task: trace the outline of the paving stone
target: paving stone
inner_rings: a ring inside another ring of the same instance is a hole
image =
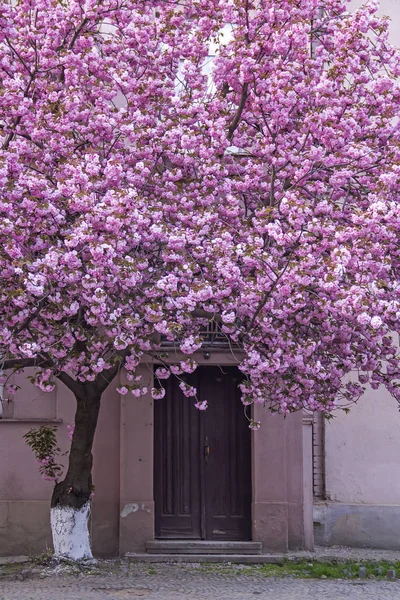
[[[361,581],[343,580],[304,580],[293,578],[269,578],[254,570],[245,572],[241,569],[232,567],[228,573],[222,569],[205,569],[203,565],[196,566],[185,564],[172,565],[158,564],[149,572],[149,566],[144,564],[132,564],[129,570],[118,570],[118,564],[109,562],[108,572],[96,570],[94,574],[89,574],[84,571],[72,575],[64,568],[43,568],[42,573],[22,581],[2,581],[0,587],[0,600],[102,600],[135,600],[139,598],[147,600],[253,600],[257,597],[263,600],[400,600],[400,582],[396,580],[391,581],[385,580],[381,581],[365,579]]]
[[[5,565],[19,563],[26,563],[30,561],[31,559],[27,556],[2,557],[0,555],[0,565]]]

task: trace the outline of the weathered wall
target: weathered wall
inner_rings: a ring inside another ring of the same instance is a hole
[[[21,386],[6,414],[12,418],[0,419],[0,555],[25,554],[37,554],[51,547],[51,535],[49,521],[50,500],[53,487],[52,483],[43,481],[38,472],[38,467],[32,452],[22,437],[28,430],[41,424],[55,424],[59,429],[58,439],[63,452],[69,447],[66,425],[73,422],[74,406],[66,389],[60,386],[56,392],[44,394],[28,382],[25,376],[20,376],[17,384]]]
[[[264,551],[286,552],[290,549],[312,549],[313,544],[311,520],[308,515],[310,507],[311,490],[305,483],[304,477],[309,472],[303,469],[305,457],[311,441],[303,431],[302,413],[291,414],[286,418],[272,414],[262,405],[254,405],[254,419],[261,422],[261,428],[252,434],[252,447],[253,501],[252,505],[253,523],[253,540],[263,542]]]
[[[400,549],[400,414],[396,401],[384,390],[369,390],[365,397],[354,407],[348,415],[341,413],[331,422],[326,424],[325,447],[326,485],[327,503],[321,503],[315,506],[314,513],[316,543],[327,545],[338,545],[365,546]]]
[[[348,414],[339,413],[332,422],[326,423],[326,487],[327,497],[331,500],[340,502],[355,503],[400,504],[400,413],[396,402],[385,390],[370,390]]]
[[[94,494],[92,506],[92,523],[91,531],[93,552],[98,556],[116,556],[119,552],[119,508],[120,486],[120,444],[121,408],[120,395],[115,391],[116,384],[115,382],[103,395],[93,450],[93,474]]]
[[[0,420],[0,555],[38,554],[52,547],[49,513],[53,484],[42,479],[38,471],[38,466],[31,450],[22,437],[29,429],[38,427],[42,424],[58,426],[58,441],[62,452],[66,452],[70,445],[66,426],[74,422],[75,402],[73,395],[60,383],[53,393],[43,394],[22,375],[18,379],[19,390],[7,412],[8,417]],[[103,396],[94,449],[94,474],[95,494],[92,513],[93,547],[97,555],[114,555],[118,553],[119,533],[119,465],[120,399],[113,385]]]
[[[325,457],[327,503],[318,503],[314,508],[315,538],[316,544],[362,546],[400,549],[400,415],[396,401],[385,390],[381,389],[376,391],[370,390],[351,411],[349,415],[338,414],[334,421],[326,424]],[[400,47],[400,0],[381,0],[380,14],[391,17],[390,41]],[[358,0],[351,3],[352,8],[363,4],[365,0]]]
[[[127,552],[145,552],[147,541],[154,539],[154,507],[153,484],[153,401],[150,395],[138,398],[128,395],[121,398],[121,463],[120,467],[121,477],[120,500],[120,550],[121,556]],[[143,383],[150,388],[153,381],[152,365],[148,364],[143,364],[140,369]]]

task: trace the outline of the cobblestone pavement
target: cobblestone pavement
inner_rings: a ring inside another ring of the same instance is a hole
[[[361,561],[377,561],[400,562],[400,550],[390,550],[359,548],[352,548],[340,546],[322,547],[316,546],[314,551],[301,551],[289,552],[287,556],[289,558],[296,558],[319,561],[329,560],[344,561],[348,560]]]
[[[139,598],[147,600],[254,600],[328,600],[357,599],[370,600],[400,600],[400,582],[364,580],[347,581],[343,580],[303,580],[288,578],[277,579],[264,577],[258,573],[241,574],[239,568],[225,571],[210,570],[186,565],[134,565],[126,567],[125,572],[114,572],[90,575],[86,573],[72,576],[66,573],[65,568],[44,571],[36,577],[20,581],[0,581],[0,600],[135,600]]]

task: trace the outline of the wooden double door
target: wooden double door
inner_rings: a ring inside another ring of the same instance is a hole
[[[154,480],[155,484],[155,538],[165,539],[244,540],[251,540],[251,434],[241,401],[238,386],[241,376],[236,367],[199,367],[194,374],[184,377],[187,383],[196,387],[198,391],[198,400],[208,400],[208,409],[202,412],[195,408],[193,398],[186,398],[181,391],[177,379],[172,377],[165,381],[166,396],[161,400],[155,400],[155,422],[154,426],[155,444]]]

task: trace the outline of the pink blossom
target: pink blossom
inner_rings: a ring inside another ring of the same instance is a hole
[[[72,440],[73,434],[75,429],[75,425],[74,423],[70,425],[67,425],[67,432],[69,440]]]
[[[189,385],[183,381],[182,380],[179,384],[179,388],[182,390],[183,394],[187,397],[191,397],[196,396],[197,391],[194,387]]]
[[[168,379],[168,378],[170,375],[170,371],[165,368],[159,368],[155,370],[155,376],[159,379]]]
[[[198,410],[203,411],[207,409],[208,405],[208,401],[206,400],[202,401],[199,401],[195,403],[195,406]]]
[[[166,392],[164,388],[152,388],[151,391],[151,395],[153,399],[161,399],[165,397]]]
[[[381,318],[379,316],[375,316],[371,318],[370,324],[373,329],[378,329],[382,326],[383,322]]]
[[[117,388],[116,387],[116,391],[121,395],[126,395],[128,392],[129,391],[127,387],[126,386],[122,386]]]

